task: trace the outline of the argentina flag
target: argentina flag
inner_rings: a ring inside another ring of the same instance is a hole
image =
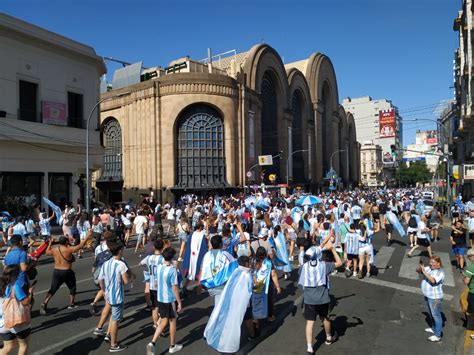
[[[62,213],[61,209],[51,201],[45,197],[43,195],[43,199],[46,204],[54,211],[56,217],[56,221],[59,226],[60,226],[63,224],[63,220]]]
[[[204,336],[209,346],[217,351],[224,353],[234,353],[239,350],[241,331],[241,327],[250,298],[252,294],[253,282],[251,269],[239,266],[232,274],[226,285],[218,302],[212,312],[204,332]]]
[[[238,266],[237,262],[228,252],[220,250],[211,250],[206,253],[203,259],[202,264],[200,281],[202,285],[208,289],[210,289],[221,286],[229,279],[233,272]]]
[[[405,237],[406,235],[406,233],[404,229],[396,215],[392,212],[387,210],[386,217],[388,220],[396,230],[397,230],[401,237]]]

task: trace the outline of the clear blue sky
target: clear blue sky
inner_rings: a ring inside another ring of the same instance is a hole
[[[339,88],[340,102],[345,97],[368,96],[391,99],[405,119],[434,118],[433,107],[438,101],[453,98],[452,79],[452,66],[453,54],[458,45],[457,33],[452,30],[453,21],[461,7],[461,0],[251,0],[194,0],[178,0],[172,1],[148,0],[1,0],[0,11],[92,46],[98,54],[132,62],[143,60],[145,66],[166,66],[171,60],[188,55],[196,59],[206,58],[208,46],[216,53],[229,50],[246,51],[254,44],[264,42],[276,48],[286,63],[306,58],[313,52],[322,52],[330,57],[335,67]],[[413,143],[416,129],[435,129],[435,124],[424,122],[405,122],[404,144]],[[117,66],[108,65],[109,76]],[[427,106],[431,107],[417,111],[412,109]]]

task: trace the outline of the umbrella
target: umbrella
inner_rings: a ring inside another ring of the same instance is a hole
[[[250,196],[246,198],[244,202],[247,207],[249,207],[252,203],[255,204],[256,200],[255,196]]]
[[[297,200],[296,203],[298,205],[302,206],[307,205],[311,205],[311,206],[322,202],[320,198],[317,197],[312,195],[307,195],[309,196],[304,196]]]

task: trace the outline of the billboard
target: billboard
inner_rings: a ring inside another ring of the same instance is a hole
[[[430,130],[426,131],[426,144],[434,145],[438,143],[437,135],[437,131],[435,130]]]
[[[395,119],[395,110],[396,109],[392,108],[391,109],[379,111],[379,133],[380,133],[379,137],[382,138],[386,138],[395,137],[396,124]]]
[[[62,103],[58,103],[47,101],[42,101],[42,122],[46,124],[67,126],[67,115],[66,104]]]

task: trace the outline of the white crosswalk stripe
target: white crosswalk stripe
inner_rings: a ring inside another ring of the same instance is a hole
[[[375,266],[377,267],[378,271],[379,274],[383,274],[389,265],[389,263],[395,249],[396,248],[386,246],[382,246],[375,256]]]
[[[419,275],[416,271],[417,268],[419,264],[420,258],[419,256],[415,256],[411,258],[409,258],[405,256],[402,261],[399,272],[398,276],[402,278],[412,279],[415,280],[419,279]]]
[[[434,254],[440,257],[443,265],[443,268],[445,272],[445,278],[444,285],[450,286],[454,287],[455,285],[454,281],[453,268],[451,264],[451,257],[449,253],[445,252],[436,252]]]

